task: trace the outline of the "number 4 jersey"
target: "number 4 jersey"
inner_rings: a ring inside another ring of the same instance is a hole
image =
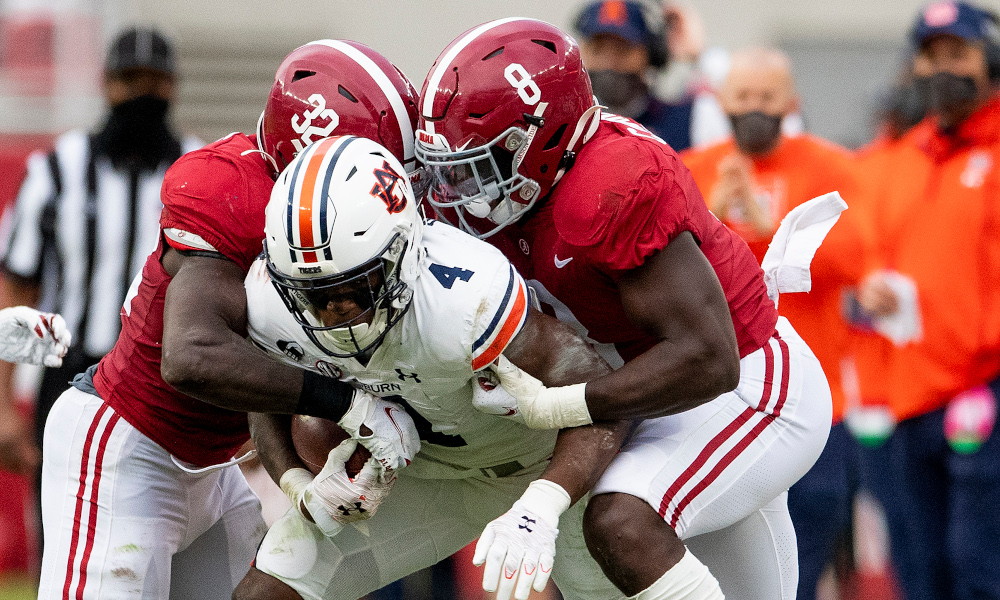
[[[411,303],[401,320],[392,327],[365,366],[355,358],[334,358],[315,346],[285,306],[270,281],[263,259],[256,260],[246,279],[250,338],[272,355],[286,363],[349,382],[380,397],[402,401],[414,419],[422,441],[421,451],[407,469],[412,476],[453,478],[483,472],[489,476],[505,476],[550,456],[557,432],[532,431],[517,422],[478,411],[471,402],[476,373],[494,361],[523,326],[528,314],[528,290],[522,278],[498,250],[441,222],[428,221],[422,239],[428,255],[422,260]]]

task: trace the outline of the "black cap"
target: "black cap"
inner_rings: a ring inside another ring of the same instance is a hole
[[[110,46],[106,66],[106,72],[113,73],[133,68],[148,68],[168,74],[175,74],[175,60],[173,46],[160,32],[152,28],[144,27],[135,27],[127,30],[120,34]]]

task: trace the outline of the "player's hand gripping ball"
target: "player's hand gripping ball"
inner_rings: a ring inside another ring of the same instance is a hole
[[[368,460],[356,477],[349,477],[345,469],[346,459],[354,453],[358,445],[357,440],[347,439],[331,451],[323,468],[301,491],[300,501],[317,527],[326,535],[331,537],[337,534],[345,524],[367,519],[374,516],[380,504],[388,494],[396,480],[396,471],[383,469],[380,463],[372,458]]]
[[[321,471],[326,463],[330,452],[342,442],[351,437],[349,433],[332,420],[302,415],[296,415],[292,417],[291,430],[291,436],[294,447],[299,457],[311,472],[315,475]],[[371,453],[368,449],[359,444],[355,450],[346,461],[346,472],[351,477],[357,477]]]
[[[402,468],[409,464],[420,448],[420,439],[413,420],[400,404],[378,397],[359,389],[355,391],[350,408],[338,423],[345,430],[364,447],[368,449],[373,457],[388,471]]]

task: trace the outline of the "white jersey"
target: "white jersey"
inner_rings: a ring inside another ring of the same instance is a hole
[[[430,221],[425,225],[422,242],[428,254],[421,264],[411,303],[401,320],[392,327],[365,366],[353,358],[330,357],[313,343],[279,297],[267,274],[263,259],[256,260],[246,278],[249,330],[252,341],[283,362],[346,381],[377,396],[402,401],[413,417],[421,437],[421,450],[407,470],[410,475],[420,477],[464,477],[471,470],[502,477],[550,456],[557,431],[531,431],[522,424],[477,410],[472,403],[474,373],[490,364],[522,328],[528,313],[528,290],[522,278],[497,249],[442,222]]]

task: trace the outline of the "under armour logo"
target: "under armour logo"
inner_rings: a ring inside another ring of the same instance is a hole
[[[355,502],[353,507],[342,505],[338,506],[338,510],[341,511],[344,516],[351,516],[352,511],[361,514],[368,512],[362,506],[362,502]]]
[[[421,383],[421,381],[416,373],[404,373],[399,367],[394,369],[397,374],[399,380],[405,382],[407,378],[413,379],[415,383]]]
[[[525,515],[521,515],[521,519],[525,521],[525,523],[518,526],[519,529],[525,529],[529,533],[534,532],[530,527],[536,523],[536,519],[531,519]]]

